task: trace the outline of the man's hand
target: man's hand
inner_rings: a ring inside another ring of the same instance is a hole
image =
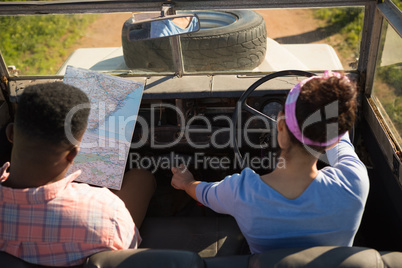
[[[6,179],[7,179],[9,175],[10,174],[5,171],[9,168],[10,164],[11,163],[7,162],[0,168],[0,182],[1,182]]]

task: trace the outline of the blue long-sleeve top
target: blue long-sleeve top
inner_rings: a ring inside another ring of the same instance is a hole
[[[261,177],[249,168],[245,168],[241,173],[228,176],[223,181],[212,183],[202,182],[196,186],[196,196],[201,203],[217,212],[232,215],[236,220],[250,247],[251,253],[257,253],[276,248],[318,246],[322,245],[333,246],[352,246],[353,241],[361,220],[369,189],[369,180],[365,165],[361,162],[356,154],[346,133],[334,148],[326,151],[330,166],[320,169],[317,176],[303,193],[295,199],[288,199],[262,181]]]

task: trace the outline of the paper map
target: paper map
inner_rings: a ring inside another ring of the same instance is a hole
[[[79,68],[68,66],[66,70],[63,82],[81,89],[87,94],[91,102],[91,111],[89,116],[87,129],[81,142],[81,151],[74,160],[74,164],[70,168],[68,174],[80,169],[83,173],[76,179],[78,181],[114,189],[120,189],[122,181],[133,132],[141,100],[144,87],[143,83],[128,80]]]

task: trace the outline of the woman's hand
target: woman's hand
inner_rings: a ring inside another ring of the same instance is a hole
[[[172,179],[171,184],[175,189],[183,190],[187,190],[187,189],[191,184],[195,182],[194,178],[191,172],[182,164],[178,167],[172,167],[171,172],[172,170],[173,175]]]
[[[182,164],[177,168],[178,167],[173,167],[171,170],[173,174],[172,181],[171,179],[171,184],[175,189],[184,190],[188,194],[194,199],[198,201],[197,199],[196,192],[196,188],[200,181],[196,181],[193,176],[191,172]]]

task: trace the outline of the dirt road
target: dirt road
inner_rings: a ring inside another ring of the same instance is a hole
[[[73,50],[77,48],[84,47],[88,48],[95,47],[116,47],[121,46],[121,32],[124,22],[131,17],[131,13],[111,13],[109,14],[105,14],[99,15],[99,18],[89,26],[87,30],[87,34],[80,39],[78,43],[74,46]]]
[[[317,29],[318,21],[313,18],[311,10],[302,9],[284,10],[275,9],[271,10],[258,11],[265,19],[267,26],[267,32],[269,37],[274,39],[299,35],[304,33],[313,31]],[[80,47],[114,47],[121,46],[121,31],[123,24],[131,15],[131,13],[113,13],[109,14],[102,14],[95,22],[90,25],[86,35],[74,46],[73,50]]]
[[[342,37],[338,35],[328,36],[321,30],[322,22],[314,18],[313,14],[313,10],[305,9],[273,9],[269,10],[257,10],[263,16],[266,22],[268,37],[274,39],[280,43],[294,44],[299,43],[330,43],[336,50],[336,46],[341,46],[343,41]],[[76,44],[69,49],[68,55],[78,48],[107,47],[118,47],[122,46],[121,39],[121,32],[124,22],[131,17],[131,13],[113,13],[109,14],[101,14],[95,22],[90,25],[86,35],[81,38]],[[353,52],[348,55],[337,53],[340,60],[345,67],[350,62],[354,61]]]
[[[301,9],[284,10],[276,9],[270,10],[258,11],[264,18],[266,22],[267,30],[268,37],[275,39],[299,35],[307,32],[311,32],[317,29],[319,24],[319,21],[313,18],[312,11],[313,10]]]

